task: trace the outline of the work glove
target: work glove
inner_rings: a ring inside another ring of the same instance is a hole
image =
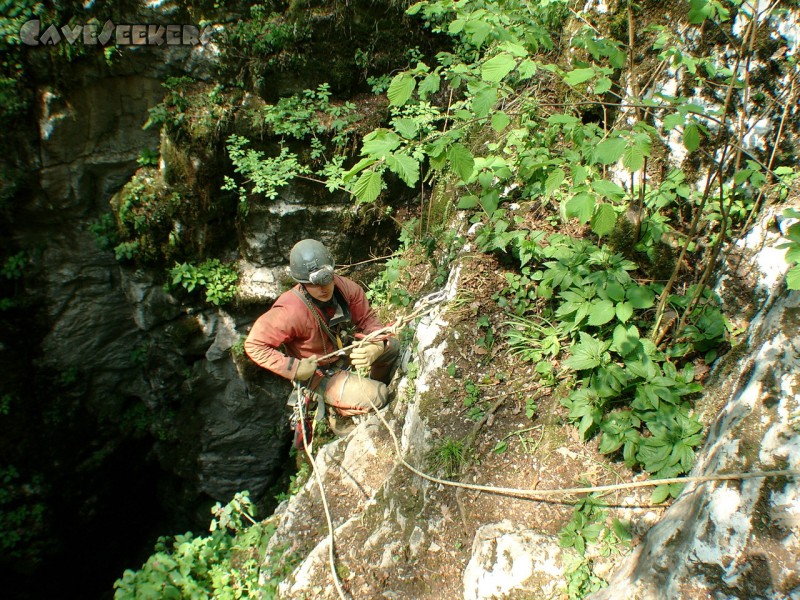
[[[384,346],[383,342],[374,342],[370,343],[364,344],[353,349],[350,354],[350,362],[356,369],[369,368],[377,358],[383,354],[384,350]]]
[[[305,381],[312,377],[317,368],[318,363],[316,355],[311,357],[301,359],[295,372],[294,379],[298,381]]]

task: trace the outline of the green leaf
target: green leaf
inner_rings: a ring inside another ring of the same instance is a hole
[[[687,16],[691,24],[696,25],[700,24],[711,14],[712,10],[708,0],[690,0],[690,8]]]
[[[788,272],[786,278],[787,285],[788,289],[793,290],[800,290],[800,263],[791,268]]]
[[[350,180],[354,175],[360,172],[364,169],[376,163],[378,159],[371,157],[366,157],[362,159],[348,171],[344,174],[342,179],[346,182]]]
[[[632,172],[635,172],[643,169],[645,162],[645,154],[640,146],[634,145],[626,148],[623,154],[623,164],[625,168]]]
[[[395,129],[403,138],[411,140],[415,139],[417,137],[419,130],[418,124],[416,120],[409,118],[401,118],[394,121],[393,124]]]
[[[644,309],[652,307],[654,303],[654,292],[648,287],[641,285],[628,288],[626,295],[634,309]]]
[[[472,109],[477,117],[482,118],[488,116],[497,101],[497,88],[494,86],[488,86],[480,90],[472,97]]]
[[[379,196],[383,186],[383,182],[381,173],[375,170],[368,170],[363,173],[356,182],[353,191],[359,202],[364,203],[369,203],[374,201]]]
[[[473,19],[467,20],[464,26],[464,31],[468,36],[470,42],[476,46],[480,47],[492,32],[492,27],[489,22],[483,19]]]
[[[670,495],[670,486],[667,484],[661,484],[663,485],[656,486],[651,495],[651,502],[654,504],[659,504],[665,501]]]
[[[564,170],[559,168],[556,168],[549,174],[545,182],[545,195],[549,195],[559,188],[565,179],[566,176]]]
[[[573,183],[573,186],[577,186],[582,184],[586,180],[589,171],[587,167],[582,165],[576,165],[572,164],[574,165],[570,165],[570,170]]]
[[[447,156],[455,173],[465,182],[471,177],[474,167],[474,157],[466,147],[459,143],[455,143],[448,149]]]
[[[494,130],[499,133],[509,125],[511,121],[507,114],[501,111],[497,111],[492,115],[491,120],[491,125]]]
[[[684,129],[683,140],[684,145],[689,152],[696,151],[700,144],[700,134],[699,129],[695,123],[688,123]]]
[[[459,200],[458,207],[460,209],[471,209],[476,208],[479,204],[479,198],[475,195],[469,195],[463,197]]]
[[[675,483],[669,484],[670,494],[673,498],[677,498],[683,490],[685,486],[684,483],[677,482]]]
[[[565,366],[575,370],[581,370],[594,368],[602,364],[604,352],[608,349],[610,342],[601,341],[582,331],[579,333],[581,341],[572,348],[573,355],[564,361]]]
[[[685,123],[685,116],[680,113],[672,113],[666,116],[663,121],[663,126],[664,130],[668,132],[677,127],[683,127]]]
[[[429,94],[433,94],[439,91],[440,87],[441,78],[438,74],[430,73],[420,82],[418,91],[420,98],[424,100]]]
[[[623,450],[623,458],[626,465],[631,469],[637,462],[636,460],[637,444],[635,441],[626,441]]]
[[[547,122],[550,125],[564,125],[570,127],[577,125],[580,121],[578,118],[572,115],[564,114],[555,114],[548,117]]]
[[[401,106],[409,100],[416,86],[416,79],[409,73],[403,72],[395,76],[391,82],[387,92],[387,96],[391,106]]]
[[[618,538],[622,541],[628,542],[632,540],[632,534],[630,528],[630,524],[624,522],[617,518],[614,518],[612,522],[612,530]]]
[[[537,70],[537,66],[535,62],[529,59],[525,59],[518,65],[517,72],[518,76],[522,79],[528,79],[532,77],[536,74]]]
[[[606,203],[600,203],[596,208],[591,220],[591,227],[593,232],[601,237],[610,233],[613,231],[617,221],[617,213],[611,205]]]
[[[624,299],[625,295],[625,290],[622,285],[613,281],[609,281],[605,287],[605,291],[609,299],[615,302],[620,302]]]
[[[513,56],[508,53],[504,52],[497,55],[483,64],[481,72],[482,80],[490,82],[499,82],[516,67],[516,62]]]
[[[583,528],[582,533],[586,540],[592,542],[596,542],[602,532],[605,528],[605,523],[592,523]]]
[[[397,134],[392,131],[385,129],[377,129],[363,138],[361,154],[367,156],[378,158],[382,158],[394,151],[400,144],[402,140]]]
[[[501,51],[506,51],[510,53],[516,57],[524,57],[528,56],[528,52],[526,48],[522,45],[513,42],[507,41],[499,45]]]
[[[621,200],[626,194],[625,190],[617,184],[607,180],[593,181],[591,185],[594,191],[599,194],[607,197],[612,200]]]
[[[620,435],[616,435],[606,432],[605,431],[602,435],[598,450],[603,454],[609,454],[614,452],[622,446],[623,442],[623,437]]]
[[[613,84],[612,80],[607,77],[601,77],[597,82],[594,88],[594,93],[599,95],[607,92],[611,89]]]
[[[489,215],[493,215],[499,204],[499,191],[496,189],[491,189],[480,197],[480,204]],[[503,223],[503,221],[498,221],[498,223]]]
[[[586,192],[581,192],[571,197],[565,204],[565,214],[567,218],[577,217],[582,224],[589,222],[593,214],[595,202],[594,196]]]
[[[492,451],[498,454],[503,453],[508,449],[508,442],[506,441],[499,441],[495,446]]]
[[[396,174],[410,187],[414,187],[419,177],[419,162],[412,157],[405,154],[394,154],[387,156],[386,163],[390,170]]]
[[[606,139],[598,144],[595,151],[595,156],[598,162],[602,164],[611,164],[616,162],[623,155],[626,145],[625,139],[619,137]]]
[[[494,181],[494,173],[490,171],[481,171],[477,177],[478,181],[483,189],[485,190],[489,189],[492,185]]]
[[[615,309],[617,317],[621,322],[625,323],[630,319],[633,314],[633,307],[630,302],[621,302],[617,304]]]
[[[568,73],[564,76],[564,81],[571,86],[576,86],[589,80],[595,76],[595,68],[579,68],[581,69],[576,69]]]
[[[615,317],[615,308],[613,302],[606,300],[600,300],[598,301],[592,302],[588,320],[588,324],[592,326],[599,326],[609,322]]]
[[[620,324],[615,327],[613,334],[613,342],[610,348],[624,357],[637,350],[641,344],[638,329],[633,325],[627,328]]]

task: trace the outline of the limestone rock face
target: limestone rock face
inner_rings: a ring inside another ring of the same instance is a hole
[[[487,524],[479,528],[474,537],[470,560],[464,571],[464,600],[481,600],[506,596],[513,590],[521,590],[537,598],[549,598],[554,596],[559,587],[563,572],[560,562],[561,549],[557,539],[531,530],[519,530],[511,521],[505,520],[498,523]]]
[[[85,384],[85,396],[90,406],[102,414],[113,415],[119,411],[125,398],[142,392],[146,387],[133,363],[134,350],[143,342],[135,326],[127,300],[121,288],[121,279],[113,257],[98,250],[92,239],[77,234],[71,239],[53,239],[40,258],[48,266],[44,271],[46,278],[42,285],[50,328],[42,343],[41,367],[57,372],[72,372]]]
[[[221,501],[246,488],[256,498],[272,483],[282,466],[287,434],[284,405],[289,385],[259,373],[233,350],[251,322],[280,292],[276,278],[271,286],[257,286],[248,293],[249,306],[234,315],[208,307],[184,304],[163,289],[163,275],[119,265],[111,251],[100,249],[87,225],[109,210],[109,199],[129,180],[138,167],[136,160],[144,149],[157,150],[161,141],[157,128],[142,130],[150,109],[164,98],[163,78],[184,72],[185,64],[196,65],[206,59],[189,49],[150,49],[155,66],[148,70],[144,60],[121,66],[119,76],[85,73],[83,81],[64,93],[48,88],[39,89],[39,191],[24,208],[17,232],[21,246],[43,248],[36,261],[37,276],[28,286],[43,307],[47,333],[41,343],[40,368],[74,378],[89,409],[103,418],[117,423],[129,408],[142,404],[154,415],[165,415],[152,425],[156,453],[164,469],[183,479],[186,499],[201,493]]]
[[[286,187],[278,198],[251,207],[243,221],[240,245],[240,251],[246,261],[258,267],[277,268],[285,265],[292,246],[298,241],[305,238],[316,238],[327,246],[338,264],[346,264],[353,257],[363,256],[384,232],[387,240],[394,228],[387,220],[372,220],[359,226],[353,223],[359,219],[350,197],[339,194],[319,194],[320,188],[291,185]],[[349,235],[341,235],[346,231]]]

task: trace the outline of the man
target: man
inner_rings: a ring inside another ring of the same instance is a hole
[[[290,253],[290,274],[298,284],[280,296],[269,310],[256,320],[244,344],[245,352],[257,364],[287,379],[296,381],[321,395],[334,417],[330,422],[335,433],[342,434],[353,427],[337,421],[336,416],[347,417],[368,412],[373,404],[380,409],[387,403],[387,388],[394,364],[399,354],[399,342],[392,336],[383,336],[365,343],[349,351],[349,356],[324,357],[352,343],[351,335],[362,337],[383,328],[371,308],[361,287],[350,279],[335,274],[333,258],[325,246],[317,240],[305,239],[295,244]],[[369,378],[360,376],[351,370],[369,371]]]

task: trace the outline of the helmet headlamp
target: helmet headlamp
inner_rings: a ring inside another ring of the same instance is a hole
[[[308,278],[311,284],[323,286],[328,285],[333,282],[334,274],[334,268],[330,265],[325,265],[320,268],[310,273]]]

